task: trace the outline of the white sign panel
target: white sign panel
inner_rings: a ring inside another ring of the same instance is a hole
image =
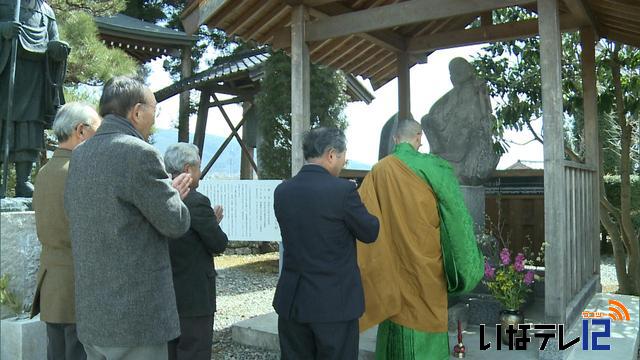
[[[280,230],[273,209],[273,193],[280,180],[221,180],[206,179],[200,180],[198,191],[207,196],[211,201],[212,207],[216,205],[222,205],[224,209],[224,217],[220,225],[230,240],[243,241],[281,241]]]

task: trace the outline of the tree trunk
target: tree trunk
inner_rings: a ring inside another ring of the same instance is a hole
[[[640,289],[640,251],[631,219],[631,185],[630,180],[631,166],[630,153],[632,129],[626,118],[624,109],[624,99],[620,75],[620,64],[617,56],[619,49],[618,46],[612,56],[612,79],[615,90],[616,106],[616,115],[618,123],[621,129],[620,172],[621,179],[620,198],[620,230],[621,236],[628,245],[627,254],[629,261],[628,273],[634,294],[638,294],[638,289]]]

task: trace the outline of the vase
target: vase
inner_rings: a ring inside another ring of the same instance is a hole
[[[505,309],[500,312],[501,336],[502,343],[508,346],[509,342],[509,335],[506,331],[509,329],[509,325],[513,325],[514,328],[517,329],[519,324],[522,324],[524,321],[524,316],[519,310],[515,309]],[[515,338],[522,335],[522,331],[520,330],[513,336],[513,340],[512,344],[515,344]]]

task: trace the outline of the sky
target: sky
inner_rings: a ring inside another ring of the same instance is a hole
[[[398,110],[397,87],[397,80],[393,80],[374,92],[368,81],[364,79],[364,83],[376,97],[370,105],[361,102],[348,103],[345,112],[349,124],[346,133],[348,145],[347,155],[348,159],[374,165],[377,160],[380,132],[384,123]],[[430,55],[427,63],[414,66],[410,73],[411,95],[411,113],[418,120],[427,113],[432,105],[452,87],[449,77],[448,64],[454,57],[462,57],[470,61],[482,46],[470,46],[454,49],[439,50]],[[506,131],[505,138],[511,143],[509,151],[501,159],[497,169],[504,169],[519,160],[531,161],[540,168],[543,157],[543,148],[541,143],[529,141],[533,138],[527,131],[522,132]],[[172,128],[177,121],[178,113],[178,95],[159,104],[160,114],[156,121],[156,128]],[[170,76],[162,69],[162,59],[151,62],[151,74],[149,81],[150,88],[155,91],[171,84]],[[213,107],[210,111],[206,132],[226,137],[230,131],[218,109]],[[229,105],[224,108],[235,125],[240,120],[242,115],[241,105]],[[419,151],[428,152],[428,143],[423,135],[423,146]],[[540,132],[541,120],[532,122],[533,128]],[[195,129],[195,114],[190,121],[190,133]],[[220,97],[221,100],[228,97]]]

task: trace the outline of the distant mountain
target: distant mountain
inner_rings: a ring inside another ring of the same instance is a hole
[[[208,173],[207,177],[213,176],[215,178],[239,179],[240,175],[240,158],[241,150],[240,146],[236,140],[232,139],[216,162]],[[152,145],[163,155],[170,145],[177,143],[177,129],[156,129],[152,138]],[[205,140],[202,158],[202,168],[204,168],[209,161],[214,155],[225,140],[223,137],[210,134],[205,134]],[[193,139],[193,132],[190,135],[190,143]]]
[[[241,148],[237,141],[233,138],[207,175],[207,177],[230,179],[239,179],[240,175],[240,164]],[[177,142],[177,129],[155,129],[152,139],[152,145],[163,155],[167,148],[171,145]],[[203,164],[203,168],[214,155],[226,138],[210,134],[205,134],[205,142],[202,159]],[[361,170],[371,170],[371,165],[359,161],[349,160],[348,165],[348,169]],[[190,134],[190,141],[193,141],[193,134]]]

